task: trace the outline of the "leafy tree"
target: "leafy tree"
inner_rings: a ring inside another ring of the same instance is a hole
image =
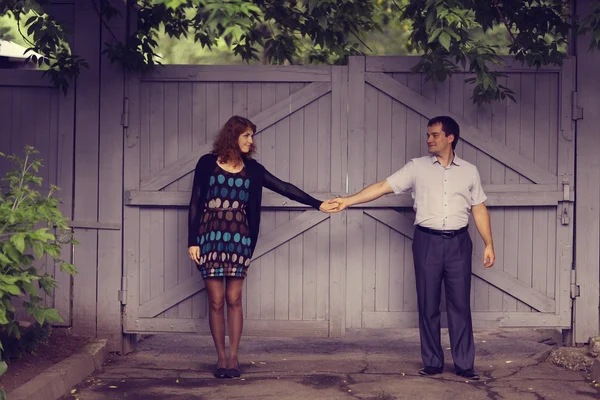
[[[595,0],[594,11],[580,22],[571,16],[571,0],[252,0],[128,0],[137,16],[137,24],[124,42],[113,40],[105,44],[104,51],[111,60],[121,63],[125,69],[140,71],[160,63],[159,39],[192,39],[207,50],[217,49],[222,57],[229,58],[228,48],[244,61],[279,64],[290,63],[344,63],[349,54],[389,54],[389,47],[394,54],[417,54],[421,57],[413,71],[425,73],[426,78],[443,81],[454,72],[467,71],[474,75],[467,82],[474,84],[473,101],[478,104],[512,97],[513,91],[497,83],[500,75],[490,67],[503,62],[498,55],[508,54],[528,66],[561,65],[569,42],[578,34],[593,32],[590,48],[600,48],[600,0]],[[71,53],[65,43],[65,33],[51,16],[43,15],[43,5],[49,0],[4,0],[0,6],[0,15],[11,14],[33,39],[30,44],[33,50],[49,57],[48,73],[55,84],[66,90],[69,82],[86,65],[84,60]],[[119,14],[115,6],[120,0],[90,0],[105,23]],[[34,16],[24,21],[23,14],[33,12]],[[389,46],[389,32],[393,32],[394,42]]]

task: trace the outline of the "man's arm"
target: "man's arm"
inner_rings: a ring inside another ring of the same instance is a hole
[[[494,265],[495,259],[495,255],[492,238],[490,216],[487,208],[483,202],[472,207],[472,215],[479,233],[483,240],[485,245],[484,254],[484,266],[488,268]]]
[[[351,196],[329,200],[333,203],[339,203],[335,211],[341,211],[348,207],[358,204],[360,204],[372,201],[382,196],[394,192],[387,180],[382,180],[384,181],[377,182],[366,187],[359,192]]]

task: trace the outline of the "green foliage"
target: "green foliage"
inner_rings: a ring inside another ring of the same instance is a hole
[[[54,194],[59,189],[53,185],[45,196],[39,191],[43,179],[36,175],[42,166],[40,159],[35,158],[37,151],[27,145],[24,160],[14,155],[6,156],[0,152],[0,156],[9,160],[15,166],[2,180],[2,188],[0,200],[0,324],[2,333],[18,339],[21,335],[18,324],[15,320],[15,308],[12,300],[17,296],[25,296],[24,306],[27,312],[41,326],[49,322],[63,321],[56,309],[44,306],[40,294],[40,290],[50,296],[58,284],[50,274],[39,272],[34,265],[34,261],[58,264],[61,270],[70,274],[77,273],[75,266],[60,259],[61,246],[69,244],[76,244],[72,237],[72,232],[59,208],[59,200]]]
[[[571,17],[570,0],[340,0],[133,0],[125,3],[137,17],[128,37],[120,42],[115,35],[103,45],[109,59],[132,71],[143,71],[163,62],[207,62],[207,51],[216,54],[212,62],[235,62],[235,58],[251,63],[290,64],[307,63],[345,63],[350,54],[412,54],[422,56],[413,71],[425,73],[427,80],[443,81],[456,72],[469,72],[473,76],[466,81],[473,84],[473,101],[478,104],[513,97],[513,91],[497,83],[502,75],[493,71],[493,65],[503,63],[499,55],[508,55],[531,67],[562,64],[569,41],[578,34],[591,33],[591,48],[600,48],[600,1],[596,0],[594,11],[579,23]],[[65,42],[65,33],[51,17],[43,14],[43,5],[49,0],[5,0],[0,7],[0,15],[11,14],[18,20],[24,38],[31,36],[31,49],[48,57],[48,73],[56,85],[66,90],[68,84],[87,65],[84,59],[72,54]],[[118,7],[125,0],[91,0],[108,31],[108,21],[121,14]],[[32,14],[26,21],[22,16]],[[185,53],[184,59],[176,53]]]

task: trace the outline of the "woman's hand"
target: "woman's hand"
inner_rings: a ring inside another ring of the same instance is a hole
[[[199,264],[200,252],[200,247],[198,246],[190,246],[188,249],[188,254],[191,260],[195,262],[197,264]]]

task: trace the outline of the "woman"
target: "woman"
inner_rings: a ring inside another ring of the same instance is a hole
[[[207,289],[209,304],[209,324],[218,355],[218,360],[214,374],[217,378],[239,377],[241,373],[238,361],[238,349],[242,331],[243,320],[241,294],[244,281],[256,243],[259,231],[262,190],[263,186],[300,203],[308,205],[325,212],[331,212],[337,205],[317,200],[291,184],[281,181],[268,172],[261,164],[251,158],[256,149],[252,141],[257,127],[248,119],[234,115],[226,123],[215,140],[212,152],[201,157],[196,166],[189,212],[188,254],[201,272]],[[227,303],[228,325],[230,344],[230,352],[227,358],[225,345],[224,296]]]

